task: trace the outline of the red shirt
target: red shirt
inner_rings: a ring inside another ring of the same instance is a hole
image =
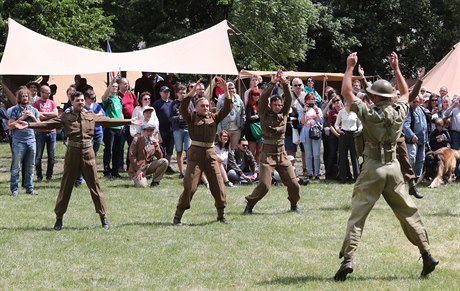
[[[39,113],[40,112],[51,112],[55,111],[56,107],[55,101],[48,99],[45,101],[41,100],[43,99],[38,99],[33,103],[33,107],[37,109]],[[56,129],[46,130],[42,130],[36,129],[36,132],[56,132]]]
[[[129,119],[132,118],[132,114],[136,106],[139,106],[139,102],[135,96],[131,91],[127,90],[124,94],[120,92],[118,92],[118,94],[121,98],[122,104],[122,113],[125,119]]]

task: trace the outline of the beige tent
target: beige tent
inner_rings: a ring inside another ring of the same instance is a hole
[[[65,75],[86,74],[116,71],[141,71],[198,74],[216,74],[237,75],[238,73],[233,57],[228,37],[229,26],[225,20],[210,28],[192,35],[166,44],[151,48],[137,51],[121,53],[107,53],[81,48],[51,39],[26,28],[10,18],[8,22],[8,36],[3,57],[0,66],[0,75]],[[30,43],[34,46],[25,45]]]
[[[460,42],[453,46],[449,53],[428,72],[423,80],[423,85],[431,92],[438,93],[441,86],[447,86],[450,96],[453,96],[455,94],[460,94]]]

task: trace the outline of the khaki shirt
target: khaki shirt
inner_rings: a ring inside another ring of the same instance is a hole
[[[273,83],[269,83],[267,87],[263,92],[259,100],[258,107],[259,116],[263,133],[263,138],[270,140],[284,140],[285,136],[287,120],[292,100],[292,94],[288,84],[283,84],[284,96],[284,102],[283,107],[279,113],[277,114],[274,113],[269,106],[269,102],[274,85]]]
[[[74,142],[91,142],[94,132],[94,128],[96,123],[99,125],[106,127],[111,127],[119,125],[126,125],[131,124],[131,119],[116,119],[94,114],[95,113],[84,110],[81,112],[72,111],[70,112],[66,112],[55,118],[41,122],[33,122],[29,123],[29,128],[44,129],[49,129],[60,128],[62,127],[68,139]]]
[[[232,106],[232,99],[225,95],[225,99],[223,107],[216,113],[209,112],[206,116],[200,116],[195,112],[190,112],[189,107],[192,98],[188,97],[184,98],[180,106],[180,113],[184,119],[187,123],[190,137],[193,141],[196,141],[208,143],[214,143],[215,138],[217,130],[217,124],[223,120],[228,114],[231,110]]]
[[[390,99],[379,102],[369,107],[359,98],[354,97],[350,107],[351,111],[356,113],[363,126],[363,135],[365,144],[364,149],[364,156],[381,161],[385,163],[390,162],[390,157],[395,155],[395,149],[398,138],[400,138],[403,124],[406,118],[409,107],[408,101],[398,101],[392,105]]]

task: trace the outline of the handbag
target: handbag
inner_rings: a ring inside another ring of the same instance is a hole
[[[321,131],[322,131],[320,125],[317,123],[315,123],[315,125],[311,127],[310,126],[309,133],[309,138],[314,140],[318,140],[320,139],[322,134]]]
[[[263,131],[262,132],[260,121],[252,123],[250,123],[250,126],[251,132],[255,139],[258,139],[262,137]]]

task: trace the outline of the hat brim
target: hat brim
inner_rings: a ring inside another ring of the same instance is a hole
[[[387,98],[392,98],[398,96],[394,93],[390,94],[386,93],[382,93],[372,90],[372,89],[370,86],[366,88],[366,90],[367,92],[376,96],[379,96]]]

